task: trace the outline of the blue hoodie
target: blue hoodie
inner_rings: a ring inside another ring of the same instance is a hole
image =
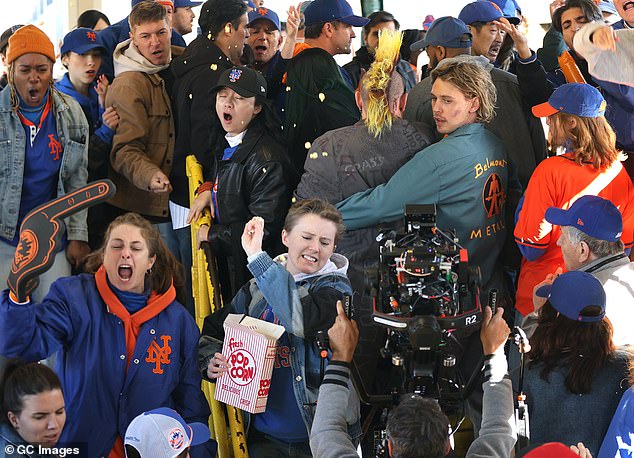
[[[78,92],[70,81],[68,72],[54,85],[59,91],[70,96],[79,103],[88,121],[90,132],[96,134],[104,143],[111,144],[115,131],[111,129],[102,123],[102,117],[104,110],[99,106],[98,99],[98,95],[95,89],[96,83],[91,84],[88,93],[88,97]]]

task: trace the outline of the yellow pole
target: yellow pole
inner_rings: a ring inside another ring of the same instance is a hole
[[[201,330],[206,317],[217,309],[222,307],[222,301],[218,289],[219,285],[214,285],[211,280],[208,268],[210,262],[212,268],[217,269],[215,265],[215,259],[207,259],[203,250],[198,248],[197,233],[200,226],[204,224],[211,226],[211,218],[209,210],[205,209],[199,218],[191,224],[192,252],[193,256],[192,267],[192,284],[195,307],[196,322]],[[227,413],[229,424],[229,434],[227,430],[227,419],[222,408],[223,404],[215,400],[214,393],[215,385],[203,380],[202,389],[210,405],[211,415],[209,425],[213,438],[218,442],[218,458],[230,458],[229,442],[231,442],[232,456],[236,458],[248,458],[242,414],[240,410],[227,405]],[[189,182],[190,205],[196,197],[195,192],[203,182],[202,167],[193,155],[186,157],[186,171]]]

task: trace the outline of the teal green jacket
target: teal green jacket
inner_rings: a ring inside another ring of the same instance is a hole
[[[483,291],[493,287],[504,290],[498,259],[506,237],[504,206],[508,187],[509,165],[504,145],[495,135],[486,130],[481,123],[463,125],[439,142],[419,152],[396,172],[387,183],[349,197],[337,205],[343,216],[347,229],[352,230],[402,218],[405,204],[437,204],[437,226],[444,230],[455,230],[461,245],[468,249],[469,265],[480,265]]]

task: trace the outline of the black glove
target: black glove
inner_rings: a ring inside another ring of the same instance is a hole
[[[100,180],[91,183],[70,193],[44,204],[28,213],[22,223],[20,230],[20,239],[15,253],[7,283],[15,299],[19,302],[23,302],[27,300],[30,294],[38,285],[38,277],[49,269],[54,261],[57,248],[60,244],[65,230],[63,219],[75,213],[109,198],[115,193],[116,189],[113,183],[109,180]]]

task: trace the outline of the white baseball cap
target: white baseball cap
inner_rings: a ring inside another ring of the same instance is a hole
[[[124,444],[133,446],[139,453],[142,458],[175,458],[188,447],[202,444],[210,439],[210,431],[204,423],[195,423],[187,424],[177,412],[165,407],[152,410],[139,415],[129,424],[125,436]]]

